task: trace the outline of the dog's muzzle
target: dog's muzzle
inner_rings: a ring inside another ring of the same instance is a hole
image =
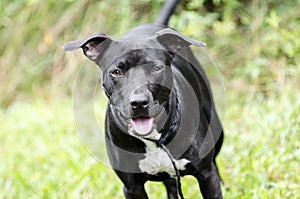
[[[134,94],[130,96],[128,103],[127,109],[123,109],[120,107],[127,107],[125,106],[111,106],[111,107],[116,118],[118,118],[116,121],[120,128],[134,136],[141,137],[147,137],[154,132],[158,128],[164,124],[165,120],[165,111],[164,104],[160,105],[158,102],[154,102],[152,96],[146,95],[148,94],[138,93],[139,94]]]
[[[136,134],[140,136],[144,136],[150,134],[155,125],[154,124],[154,118],[149,116],[149,108],[151,101],[151,97],[144,93],[137,93],[130,95],[130,104],[132,113],[132,117],[130,120],[129,126],[129,130],[133,130]]]

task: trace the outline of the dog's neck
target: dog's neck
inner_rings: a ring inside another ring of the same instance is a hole
[[[160,130],[161,136],[159,142],[165,144],[165,145],[169,143],[174,137],[175,136],[180,124],[180,115],[181,109],[179,101],[179,99],[176,88],[176,85],[175,82],[171,92],[168,104],[167,103],[167,108],[169,112],[168,115],[169,113],[168,119],[164,125],[164,127]]]

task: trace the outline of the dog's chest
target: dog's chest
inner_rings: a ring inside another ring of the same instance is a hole
[[[161,148],[156,146],[156,144],[149,141],[145,141],[146,147],[146,149],[145,158],[139,161],[139,167],[141,171],[149,174],[154,175],[161,172],[165,172],[167,173],[171,176],[176,176],[176,173],[172,164],[172,161],[168,155],[166,151],[165,151]],[[186,168],[186,166],[190,161],[184,158],[177,160],[173,160],[178,170],[184,171]]]

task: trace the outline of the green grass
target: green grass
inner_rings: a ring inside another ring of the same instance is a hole
[[[120,188],[115,177],[110,169],[100,164],[91,157],[82,145],[75,129],[75,125],[73,121],[71,101],[66,102],[54,103],[51,104],[38,102],[33,104],[16,104],[0,114],[1,128],[0,137],[1,143],[0,148],[1,154],[0,165],[0,198],[116,198],[121,196]]]
[[[88,153],[78,137],[73,119],[73,115],[71,99],[55,102],[38,101],[30,103],[18,103],[0,112],[0,149],[1,153],[0,160],[0,198],[122,198],[122,185],[111,169],[98,162]],[[299,115],[300,109],[300,97],[292,93],[292,89],[286,86],[288,92],[276,94],[268,99],[244,95],[240,103],[236,103],[236,98],[241,95],[231,91],[227,91],[227,105],[223,121],[226,135],[224,146],[218,159],[221,174],[226,185],[227,189],[223,188],[224,198],[299,198],[300,172],[299,164],[300,160],[300,119]],[[183,177],[183,190],[186,198],[200,198],[197,182],[191,177]],[[151,182],[146,185],[150,198],[166,198],[165,191],[160,183]]]
[[[225,182],[229,183],[230,191],[225,192],[225,198],[299,198],[300,175],[300,169],[299,165],[300,161],[300,119],[299,115],[300,109],[300,101],[299,94],[294,95],[291,89],[289,94],[283,93],[278,93],[268,99],[257,97],[244,103],[236,103],[236,98],[241,98],[240,95],[231,96],[228,100],[225,122],[224,122],[226,137],[223,150],[219,158],[221,167],[221,172]]]

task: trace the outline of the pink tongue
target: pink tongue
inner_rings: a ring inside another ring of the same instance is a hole
[[[141,135],[145,135],[149,133],[152,129],[153,125],[153,118],[135,118],[130,120],[132,128],[133,128],[135,132]]]

